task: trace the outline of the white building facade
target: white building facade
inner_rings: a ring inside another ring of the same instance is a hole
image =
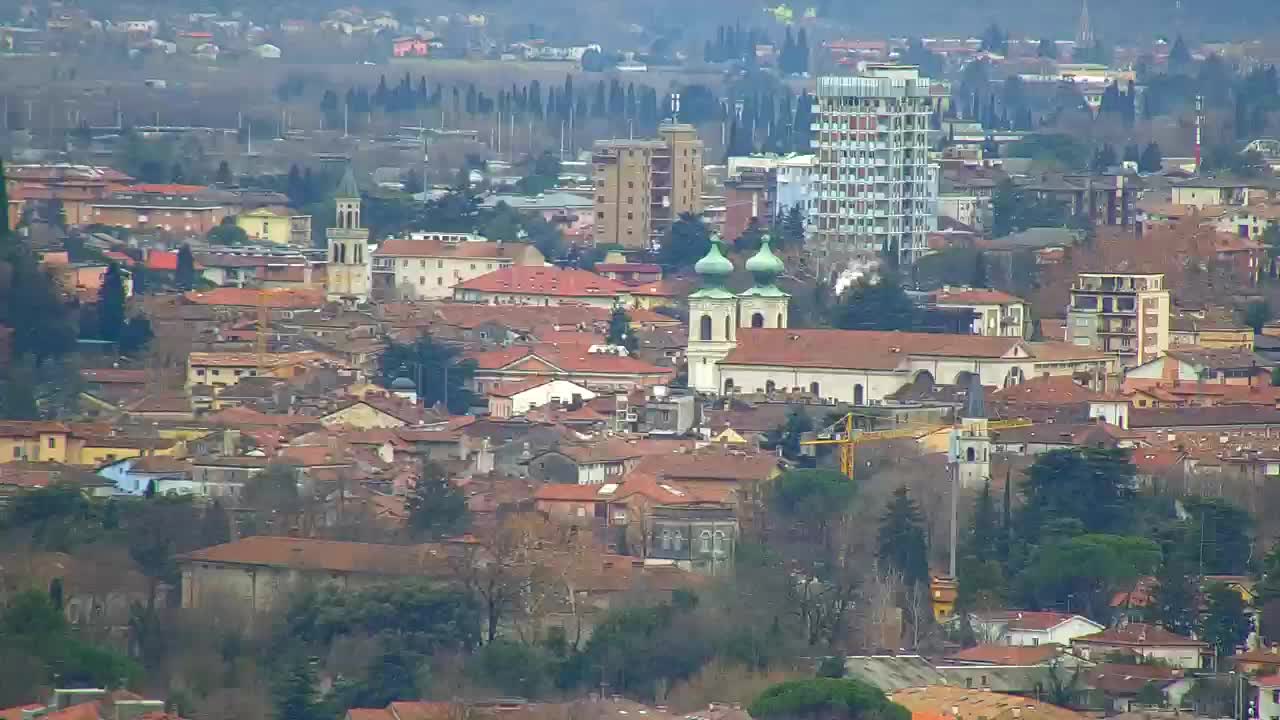
[[[942,86],[919,74],[917,67],[872,64],[861,75],[820,77],[817,82],[813,146],[817,155],[816,228],[813,243],[816,253],[830,262],[858,251],[895,255],[901,264],[911,264],[928,251],[928,234],[937,230],[937,172],[929,170],[929,133],[932,114]]]

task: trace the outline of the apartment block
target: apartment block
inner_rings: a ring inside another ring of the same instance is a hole
[[[1165,286],[1163,274],[1095,273],[1080,273],[1070,289],[1071,300],[1067,318],[1066,341],[1078,346],[1088,347],[1116,356],[1123,367],[1134,367],[1153,360],[1166,352],[1169,347],[1170,315],[1170,294]]]
[[[662,125],[659,131],[660,139],[598,141],[593,148],[594,212],[594,243],[599,244],[615,244],[630,249],[648,248],[660,240],[675,219],[685,212],[696,214],[701,213],[703,146],[692,125]]]
[[[818,78],[812,143],[817,155],[817,210],[813,247],[823,265],[833,267],[843,259],[872,252],[881,253],[904,265],[912,263],[928,251],[927,236],[937,229],[937,171],[929,165],[929,129],[935,102],[945,94],[945,87],[921,76],[915,66],[870,64],[861,75]]]

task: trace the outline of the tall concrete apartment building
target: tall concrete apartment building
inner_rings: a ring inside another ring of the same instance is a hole
[[[1065,341],[1078,345],[1117,355],[1122,366],[1133,367],[1157,358],[1169,349],[1170,294],[1164,283],[1164,274],[1102,273],[1080,273],[1071,288]]]
[[[671,224],[682,213],[701,214],[702,176],[704,148],[693,125],[667,124],[659,128],[659,139],[597,141],[592,154],[594,189],[594,243],[599,244],[616,244],[628,249],[648,248],[659,242]]]
[[[929,165],[929,128],[935,102],[943,93],[940,85],[921,75],[915,66],[871,64],[858,76],[824,76],[817,79],[812,143],[817,156],[814,248],[819,266],[837,271],[845,260],[858,254],[879,253],[896,257],[900,264],[911,264],[927,252],[927,235],[937,229],[937,171]]]

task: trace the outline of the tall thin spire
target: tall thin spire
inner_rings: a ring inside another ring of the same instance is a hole
[[[1082,0],[1081,10],[1076,40],[1076,46],[1079,48],[1090,48],[1096,44],[1089,11],[1088,0]]]

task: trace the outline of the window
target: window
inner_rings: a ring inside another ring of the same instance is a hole
[[[47,445],[49,449],[55,449],[57,446],[57,438],[52,436],[47,439]]]
[[[810,392],[813,396],[818,397],[820,396],[820,386],[818,382],[812,382],[809,387]]]
[[[974,447],[970,447],[966,449],[965,456],[967,462],[974,462],[976,459],[976,455]]]
[[[712,319],[709,315],[705,314],[700,318],[699,325],[699,340],[704,341],[710,341],[712,332]]]
[[[776,385],[773,380],[767,380],[765,384],[765,393],[771,393],[775,391]]]
[[[752,314],[751,321],[751,328],[764,328],[764,317],[762,313],[757,312]]]
[[[442,287],[443,283],[443,278],[441,277],[437,277],[437,285]]]
[[[855,405],[862,405],[864,402],[864,387],[860,384],[855,384],[853,396],[853,401]]]
[[[12,452],[14,459],[22,459],[22,449],[19,447],[14,447]]]
[[[709,530],[705,530],[700,533],[701,549],[701,553],[711,553],[712,549],[712,535]]]

